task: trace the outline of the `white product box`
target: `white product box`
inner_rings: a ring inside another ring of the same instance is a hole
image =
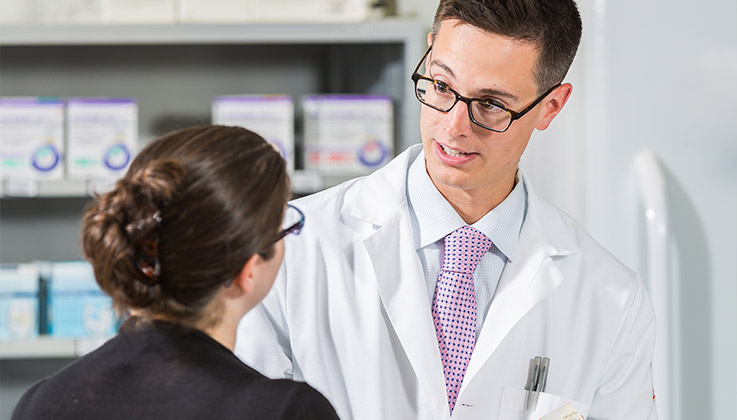
[[[175,23],[175,0],[104,0],[103,11],[103,20],[110,23]]]
[[[49,281],[47,301],[48,307],[48,324],[49,334],[55,337],[106,337],[114,334],[116,325],[115,318],[112,308],[112,299],[102,292],[95,280],[92,268],[89,263],[82,261],[53,263],[51,267],[51,277]]]
[[[343,95],[316,95],[303,98],[305,157],[305,169],[314,169],[325,175],[361,175],[370,173],[387,163],[393,156],[393,106],[391,98],[383,96]]]
[[[243,22],[247,21],[249,16],[248,7],[248,0],[178,0],[178,5],[177,20],[180,22],[199,23],[206,22]]]
[[[212,104],[212,119],[214,124],[243,127],[257,133],[270,143],[280,152],[287,162],[287,168],[291,173],[294,169],[294,103],[288,95],[233,95],[216,97]]]
[[[249,9],[249,19],[253,21],[293,22],[298,21],[302,22],[359,21],[372,17],[380,17],[385,9],[375,7],[376,0],[248,0],[250,4]]]
[[[123,98],[69,98],[67,105],[67,174],[69,179],[117,179],[125,173],[137,149],[138,136],[137,105],[135,99]]]
[[[0,340],[17,339],[29,339],[37,336],[39,331],[39,273],[37,267],[31,264],[21,264],[17,265],[3,264],[0,268]]]
[[[64,101],[58,98],[16,98],[6,97],[0,99],[0,178],[7,179],[12,178],[35,179],[62,179],[64,174],[64,165],[63,161],[64,147],[63,135],[64,131]]]

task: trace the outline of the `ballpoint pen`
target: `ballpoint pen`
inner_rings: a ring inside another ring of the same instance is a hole
[[[540,356],[536,356],[533,361],[531,359],[530,371],[528,371],[528,383],[526,388],[527,392],[527,396],[524,409],[526,411],[530,410],[532,403],[532,396],[536,389],[538,385],[540,370],[542,359]]]
[[[538,386],[536,391],[541,392],[545,391],[548,373],[549,368],[550,358],[544,357],[542,360],[539,382],[538,380]]]

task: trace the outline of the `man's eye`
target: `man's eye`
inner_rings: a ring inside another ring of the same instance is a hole
[[[487,100],[485,101],[479,101],[478,104],[480,108],[481,109],[485,112],[499,112],[504,110],[498,105],[494,103]]]
[[[436,81],[434,84],[435,88],[436,91],[441,94],[444,94],[449,92],[449,87],[444,84],[441,83]]]

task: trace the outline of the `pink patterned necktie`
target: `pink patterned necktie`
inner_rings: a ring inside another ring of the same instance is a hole
[[[452,414],[463,379],[475,345],[476,329],[476,302],[473,275],[479,263],[492,244],[491,240],[478,230],[469,226],[463,226],[446,236],[444,242],[444,258],[442,270],[437,281],[432,307],[432,314],[442,361],[450,410]]]

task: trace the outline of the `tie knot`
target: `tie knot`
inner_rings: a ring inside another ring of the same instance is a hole
[[[474,273],[483,256],[489,249],[493,242],[485,235],[473,227],[468,226],[464,226],[448,234],[444,240],[444,258],[442,270],[470,274]]]

